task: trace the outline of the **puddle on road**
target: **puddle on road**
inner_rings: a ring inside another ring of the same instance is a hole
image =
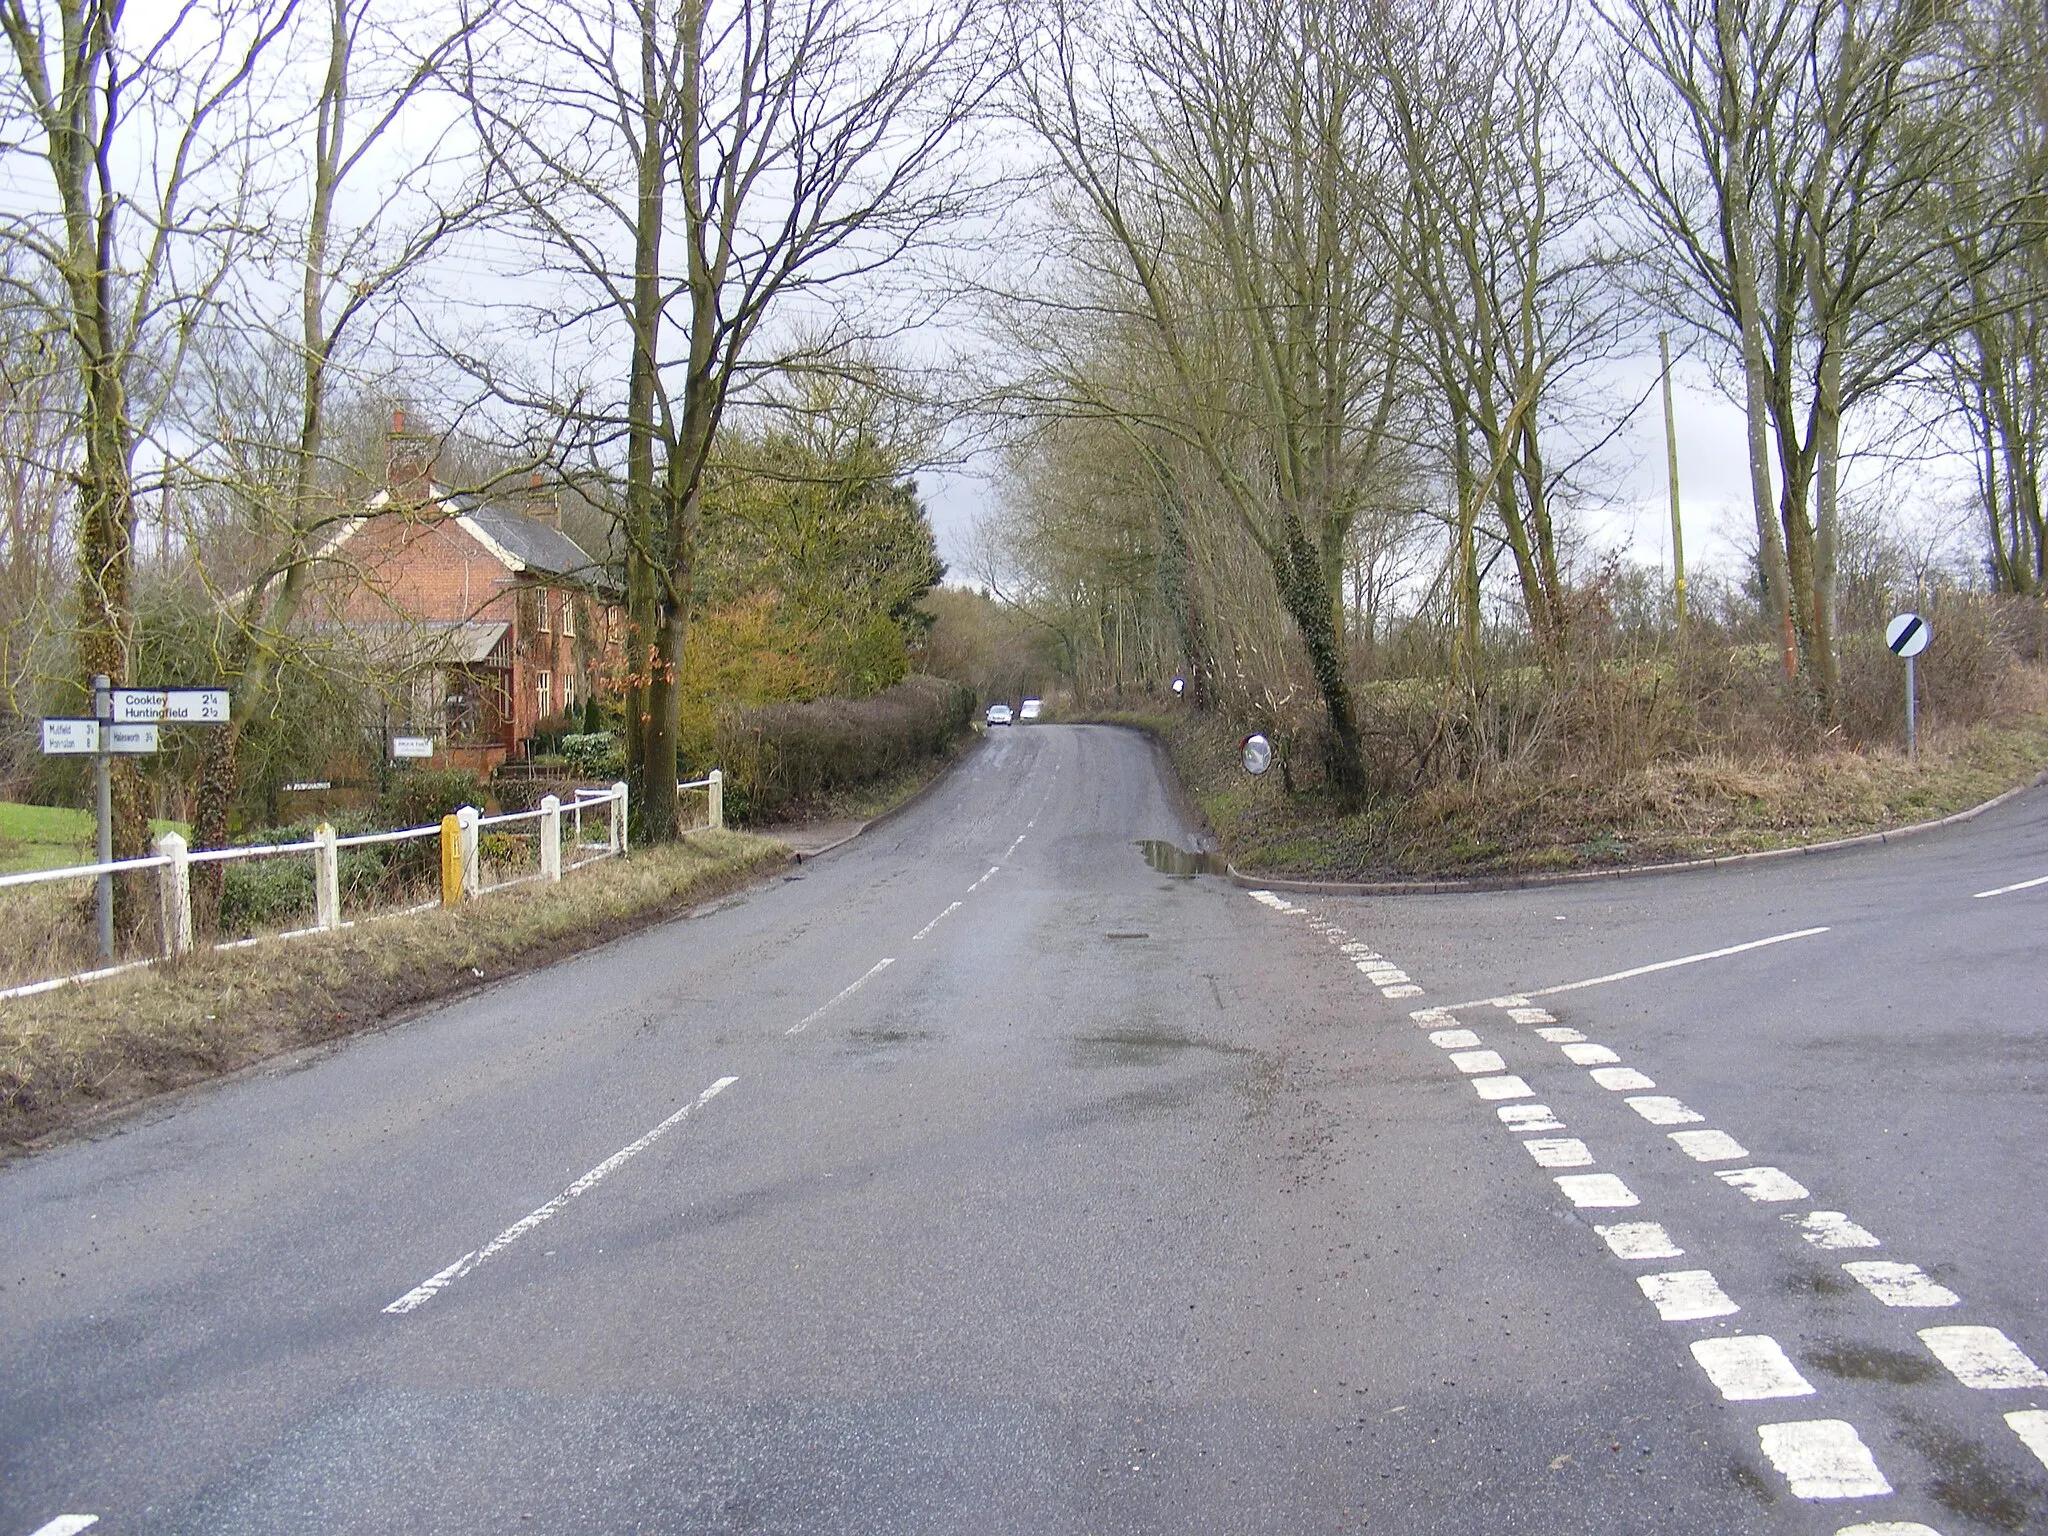
[[[1936,1473],[1931,1490],[1936,1501],[1959,1516],[2002,1531],[2018,1533],[2029,1529],[2029,1502],[2022,1489],[2010,1483],[2004,1471],[1988,1460],[1979,1446],[1943,1428],[1908,1416],[1905,1439],[1927,1458]]]
[[[1077,1036],[1071,1042],[1078,1064],[1087,1067],[1118,1066],[1153,1066],[1163,1064],[1180,1052],[1193,1050],[1235,1055],[1249,1054],[1248,1048],[1210,1039],[1157,1030],[1139,1029]]]
[[[1921,1355],[1869,1345],[1833,1344],[1806,1352],[1801,1357],[1803,1361],[1828,1374],[1842,1378],[1877,1381],[1898,1385],[1912,1385],[1932,1379],[1937,1373],[1934,1361]]]
[[[935,1031],[885,1026],[868,1026],[849,1029],[846,1035],[846,1048],[858,1053],[869,1054],[886,1051],[899,1047],[927,1044],[939,1038]]]
[[[1829,1297],[1853,1294],[1859,1289],[1852,1281],[1831,1272],[1810,1270],[1796,1272],[1785,1277],[1780,1284],[1786,1293],[1796,1296],[1812,1296]]]
[[[1191,877],[1198,874],[1227,874],[1225,860],[1208,853],[1187,851],[1170,842],[1149,839],[1138,841],[1136,845],[1142,852],[1147,862],[1154,870],[1176,877]]]

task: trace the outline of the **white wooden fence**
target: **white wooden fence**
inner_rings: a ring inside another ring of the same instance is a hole
[[[0,890],[112,874],[157,871],[160,911],[159,954],[119,964],[0,989],[0,1000],[23,997],[138,969],[191,951],[194,947],[189,873],[193,865],[273,858],[310,857],[313,863],[314,923],[309,927],[223,942],[213,947],[227,949],[353,927],[342,915],[339,854],[346,849],[435,838],[441,844],[441,892],[439,900],[370,915],[372,919],[447,906],[534,881],[560,881],[565,872],[626,852],[628,833],[627,785],[617,782],[608,789],[579,789],[571,804],[547,795],[537,810],[489,816],[466,806],[437,825],[345,836],[323,822],[309,841],[189,852],[186,840],[174,831],[158,838],[153,856],[0,876]],[[487,868],[480,851],[490,830],[523,828],[529,823],[537,846],[536,868],[485,884]]]
[[[721,770],[713,768],[705,779],[678,782],[677,789],[679,799],[685,791],[704,790],[706,797],[707,817],[703,830],[723,830],[725,825],[723,805],[723,775]]]

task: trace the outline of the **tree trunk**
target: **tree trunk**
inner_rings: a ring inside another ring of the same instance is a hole
[[[1782,662],[1788,681],[1797,675],[1797,652],[1793,634],[1790,595],[1792,582],[1787,550],[1774,507],[1770,471],[1771,375],[1765,351],[1755,268],[1754,238],[1746,205],[1729,213],[1734,227],[1731,276],[1737,304],[1744,382],[1745,432],[1753,515],[1759,538],[1760,605],[1766,630],[1779,639]]]
[[[1834,644],[1837,561],[1842,362],[1840,326],[1833,326],[1826,339],[1820,365],[1813,426],[1814,500],[1814,536],[1811,577],[1809,660],[1823,720],[1834,720],[1839,702],[1839,668]]]
[[[1365,798],[1366,784],[1361,745],[1345,671],[1331,620],[1329,588],[1317,548],[1305,535],[1296,516],[1288,515],[1285,542],[1272,561],[1281,596],[1307,650],[1331,733],[1326,746],[1326,768],[1333,797],[1341,810],[1354,810]]]
[[[655,512],[657,467],[655,461],[658,351],[662,318],[661,263],[668,143],[658,90],[662,67],[657,12],[651,0],[642,0],[637,10],[641,49],[640,122],[638,126],[634,278],[630,317],[634,348],[629,360],[627,480],[622,521],[626,567],[626,670],[624,697],[629,802],[650,828],[661,804],[671,805],[661,825],[672,830],[676,722],[662,719],[661,705],[672,705],[672,688],[655,697],[664,644],[659,595],[662,542]],[[665,753],[667,769],[657,761]]]

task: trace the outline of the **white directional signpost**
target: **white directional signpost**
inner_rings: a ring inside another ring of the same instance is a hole
[[[111,689],[112,720],[118,723],[185,723],[218,724],[227,723],[230,696],[225,689],[125,689]]]
[[[96,863],[112,864],[111,755],[147,755],[160,750],[160,723],[226,724],[230,697],[226,689],[141,689],[112,687],[106,675],[93,677],[94,719],[46,719],[42,721],[42,751],[50,755],[93,755],[96,759]],[[114,935],[112,873],[103,870],[96,879],[99,950],[105,960],[114,957]]]
[[[1915,670],[1915,658],[1925,650],[1931,639],[1931,630],[1924,619],[1916,613],[1904,612],[1891,619],[1886,628],[1886,645],[1892,653],[1903,658],[1906,664],[1906,715],[1909,758],[1917,758],[1917,694]]]

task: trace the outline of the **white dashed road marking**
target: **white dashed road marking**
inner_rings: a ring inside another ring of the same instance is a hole
[[[74,1536],[97,1523],[99,1516],[89,1514],[66,1514],[58,1516],[37,1529],[31,1536]]]
[[[1750,1155],[1746,1149],[1725,1132],[1714,1130],[1669,1132],[1669,1139],[1696,1162],[1711,1162],[1746,1159]]]
[[[1695,1340],[1690,1351],[1724,1399],[1731,1401],[1753,1401],[1812,1395],[1816,1389],[1798,1372],[1775,1339],[1760,1334]]]
[[[1000,871],[1001,865],[990,867],[985,874],[976,880],[968,889],[967,894],[971,894],[979,888]]]
[[[1983,899],[2048,885],[2048,876],[2042,876],[2015,884],[1976,893],[1972,899]]]
[[[1817,1210],[1803,1215],[1789,1215],[1783,1219],[1797,1224],[1805,1240],[1816,1247],[1833,1250],[1874,1248],[1881,1246],[1879,1239],[1840,1212]]]
[[[1481,1099],[1489,1101],[1533,1097],[1533,1091],[1521,1077],[1514,1075],[1492,1076],[1469,1079]]]
[[[1561,1190],[1578,1208],[1624,1208],[1639,1205],[1638,1198],[1617,1175],[1610,1174],[1558,1176],[1555,1181]]]
[[[1917,1522],[1899,1522],[1885,1521],[1864,1523],[1839,1529],[1834,1536],[1942,1536],[1935,1529]]]
[[[1926,1328],[1918,1336],[1964,1386],[1984,1390],[2048,1388],[2048,1372],[2044,1372],[2011,1340],[1996,1327],[1965,1325]]]
[[[1526,1140],[1522,1144],[1539,1166],[1552,1169],[1593,1166],[1594,1160],[1584,1141],[1574,1138],[1556,1138],[1534,1137]]]
[[[1598,1085],[1610,1091],[1623,1092],[1653,1088],[1657,1085],[1652,1079],[1636,1069],[1627,1067],[1595,1067],[1589,1074]]]
[[[1507,997],[1479,999],[1471,1002],[1449,1005],[1452,1010],[1492,1005],[1512,1010],[1527,1005],[1529,999],[1556,995],[1730,956],[1829,932],[1825,926],[1794,931],[1740,944],[1666,960],[1617,972]]]
[[[2021,1410],[2005,1414],[2006,1422],[2026,1446],[2044,1465],[2048,1467],[2048,1410]]]
[[[1843,1420],[1818,1420],[1758,1426],[1762,1450],[1788,1481],[1795,1496],[1812,1501],[1888,1496],[1893,1490],[1852,1425]]]
[[[1882,1261],[1858,1261],[1845,1263],[1842,1268],[1885,1305],[1900,1308],[1924,1308],[1956,1306],[1962,1299],[1955,1293],[1933,1281],[1916,1264]]]
[[[1625,1102],[1640,1116],[1652,1124],[1660,1126],[1699,1123],[1705,1118],[1674,1097],[1649,1095],[1628,1098]]]
[[[1459,1049],[1478,1046],[1482,1043],[1479,1035],[1470,1029],[1446,1029],[1432,1032],[1429,1037],[1431,1044],[1443,1049]]]
[[[1753,1201],[1767,1203],[1807,1199],[1810,1193],[1806,1188],[1781,1170],[1774,1167],[1754,1167],[1748,1169],[1716,1171],[1716,1177],[1747,1195]]]
[[[1684,1250],[1675,1244],[1661,1225],[1654,1222],[1635,1222],[1604,1226],[1596,1226],[1594,1230],[1603,1238],[1616,1257],[1629,1260],[1647,1260],[1683,1257]]]
[[[858,990],[874,977],[894,963],[894,957],[885,957],[866,973],[785,1032],[788,1036],[802,1033],[813,1023]]]
[[[1665,1322],[1683,1322],[1732,1315],[1741,1309],[1722,1289],[1711,1272],[1704,1269],[1638,1276],[1638,1285],[1656,1307]]]
[[[552,1199],[497,1235],[486,1246],[456,1261],[383,1309],[384,1313],[398,1315],[409,1313],[552,1217],[621,1166],[644,1151],[669,1130],[735,1083],[738,1078],[728,1075],[714,1082],[691,1103],[684,1105],[645,1134],[600,1163]]]
[[[1505,1070],[1504,1060],[1497,1052],[1490,1050],[1454,1051],[1450,1057],[1452,1064],[1462,1073],[1468,1075],[1499,1074]]]
[[[1584,1041],[1586,1037],[1578,1030],[1566,1027],[1548,1027],[1535,1030],[1538,1037],[1550,1043],[1561,1044]]]
[[[957,899],[935,917],[913,936],[913,942],[923,939],[946,917],[959,908],[963,903]]]
[[[1561,1048],[1565,1056],[1575,1065],[1590,1067],[1619,1062],[1620,1056],[1610,1048],[1594,1043],[1565,1043]]]
[[[1564,1122],[1557,1118],[1547,1105],[1535,1104],[1504,1104],[1496,1112],[1501,1121],[1516,1132],[1559,1130],[1566,1129]]]
[[[1541,1007],[1518,1006],[1507,1009],[1508,1016],[1512,1022],[1525,1025],[1550,1024],[1555,1022],[1554,1016]]]

